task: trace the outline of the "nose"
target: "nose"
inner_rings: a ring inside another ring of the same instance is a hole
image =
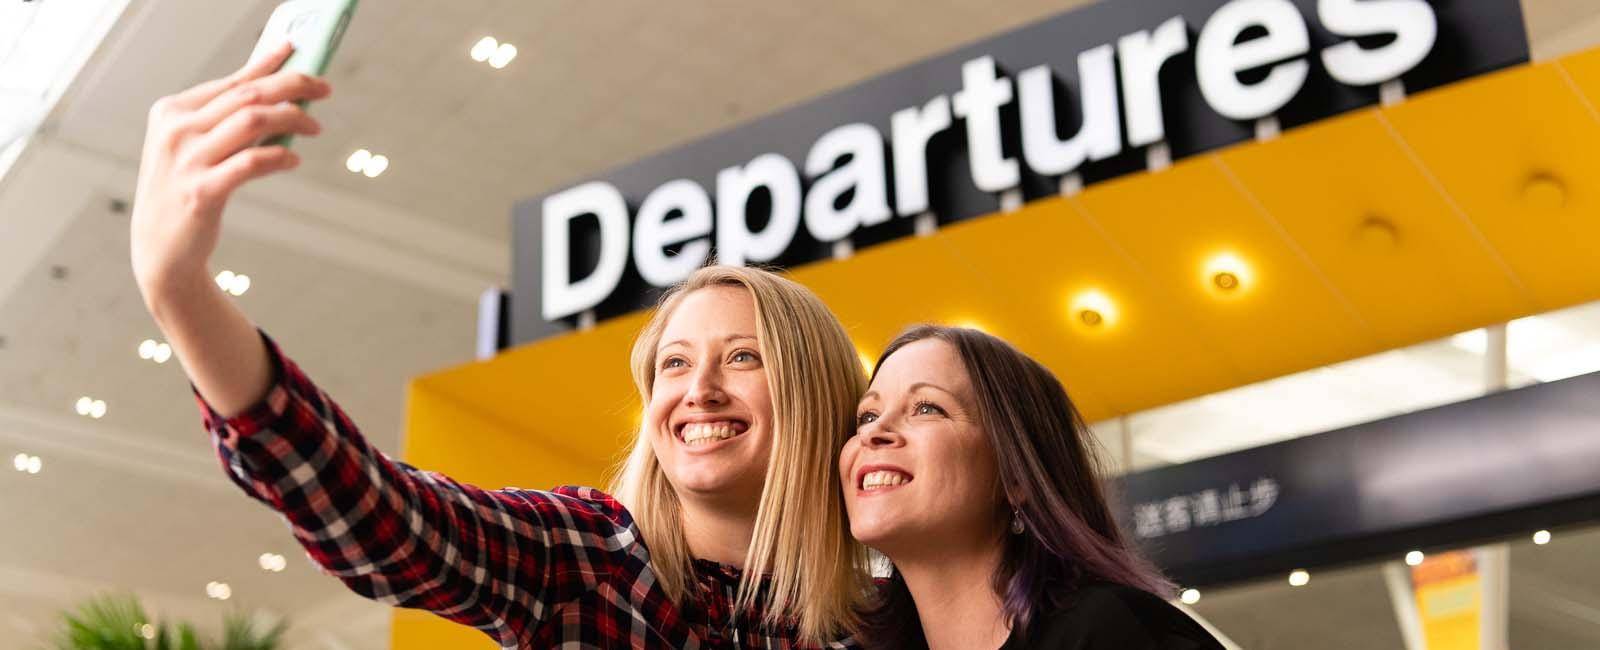
[[[862,446],[868,449],[890,448],[903,446],[905,440],[900,433],[891,427],[887,420],[881,419],[869,424],[858,433]]]
[[[721,374],[714,364],[706,364],[696,371],[685,397],[686,405],[694,407],[705,408],[721,406],[727,402],[727,397],[721,386]]]

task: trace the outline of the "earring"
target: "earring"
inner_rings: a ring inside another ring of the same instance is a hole
[[[1010,524],[1010,530],[1012,534],[1019,535],[1025,531],[1025,525],[1021,514],[1019,510],[1013,510],[1013,517]]]

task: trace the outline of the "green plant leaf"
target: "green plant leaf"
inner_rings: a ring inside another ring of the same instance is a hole
[[[61,613],[61,626],[53,641],[53,647],[62,650],[146,650],[146,640],[140,634],[142,626],[151,622],[136,597],[129,595],[113,595],[107,594],[94,597],[83,603],[77,610]]]
[[[62,613],[59,628],[49,647],[55,650],[277,650],[288,627],[286,621],[280,620],[268,626],[240,612],[224,614],[223,637],[219,644],[203,642],[193,625],[187,622],[152,622],[136,596],[123,594],[94,596],[74,610]],[[147,624],[155,634],[148,641],[141,634]]]
[[[219,650],[274,650],[281,643],[281,639],[287,628],[287,622],[281,620],[266,629],[258,629],[256,621],[241,612],[234,612],[224,616],[223,631],[223,640]]]

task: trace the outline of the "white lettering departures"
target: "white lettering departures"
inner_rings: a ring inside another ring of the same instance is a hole
[[[1136,538],[1147,539],[1262,516],[1274,506],[1279,496],[1279,486],[1275,479],[1264,477],[1256,480],[1244,489],[1237,483],[1228,486],[1225,490],[1209,489],[1194,493],[1174,496],[1166,499],[1138,503],[1134,509],[1134,530]]]
[[[1062,139],[1056,119],[1053,71],[1045,64],[1022,70],[1014,84],[991,55],[979,56],[962,63],[962,88],[892,113],[886,160],[885,135],[869,123],[852,123],[829,130],[812,145],[801,170],[782,154],[766,153],[717,173],[714,194],[691,179],[670,180],[652,190],[640,204],[630,233],[627,201],[615,186],[597,180],[552,194],[542,201],[542,315],[547,321],[568,317],[597,306],[618,287],[630,254],[641,278],[653,286],[667,286],[684,278],[714,255],[721,264],[772,262],[789,248],[802,223],[811,237],[826,244],[844,241],[859,228],[929,214],[928,143],[963,121],[973,186],[996,195],[1018,190],[1024,162],[1034,174],[1056,178],[1134,148],[1161,149],[1166,137],[1159,77],[1165,63],[1191,48],[1188,24],[1178,15],[1154,27],[1078,53],[1077,60],[1082,121],[1076,133]],[[1195,75],[1205,102],[1220,115],[1243,122],[1273,116],[1301,91],[1309,75],[1310,38],[1306,18],[1290,0],[1231,0],[1210,16],[1195,38]],[[1333,79],[1346,85],[1371,86],[1395,80],[1421,62],[1435,46],[1438,20],[1427,0],[1317,0],[1316,19],[1328,32],[1347,39],[1323,49],[1320,60]],[[585,214],[599,217],[599,262],[583,278],[570,277],[571,223]],[[1022,144],[1021,160],[1006,156],[1002,142],[1002,107],[1017,102]],[[752,231],[747,212],[750,196],[761,188],[771,194],[770,214],[763,229]],[[1394,38],[1378,48],[1362,48],[1356,38],[1388,34]],[[1239,72],[1267,68],[1266,77],[1246,83]],[[1170,517],[1177,526],[1202,525],[1197,518]],[[1248,29],[1261,34],[1238,42]]]

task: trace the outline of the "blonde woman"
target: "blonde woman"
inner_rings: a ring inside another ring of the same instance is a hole
[[[328,97],[326,81],[273,72],[289,52],[286,48],[233,74],[158,101],[151,112],[132,225],[132,262],[146,305],[184,365],[230,476],[246,493],[282,512],[313,559],[363,596],[400,606],[421,608],[484,631],[505,648],[787,648],[850,647],[855,615],[868,591],[862,550],[845,532],[840,495],[835,457],[853,426],[854,404],[865,382],[858,358],[841,326],[814,295],[791,281],[757,269],[705,268],[668,293],[633,346],[632,371],[645,407],[637,441],[609,496],[592,488],[486,491],[393,461],[367,443],[344,413],[216,287],[207,269],[228,195],[245,181],[296,166],[297,157],[284,148],[251,146],[274,133],[314,135],[321,129],[294,101]]]

